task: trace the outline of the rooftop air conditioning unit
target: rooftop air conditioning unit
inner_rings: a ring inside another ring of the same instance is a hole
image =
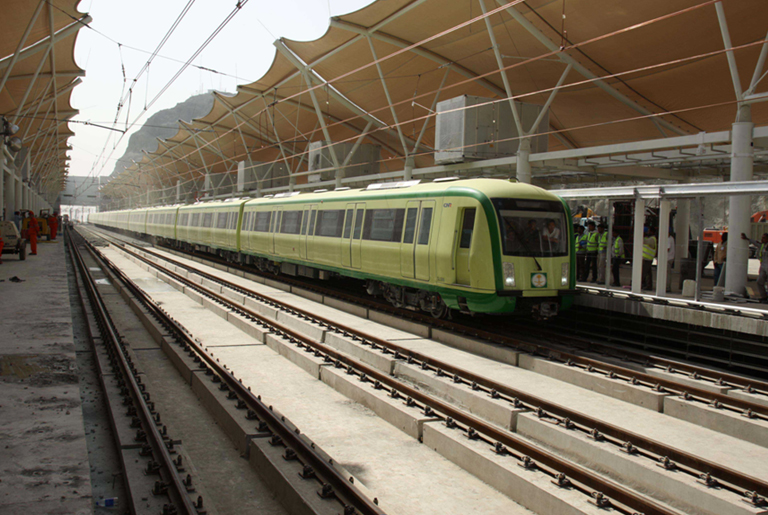
[[[515,155],[519,148],[519,136],[508,100],[496,100],[480,97],[465,95],[437,103],[437,115],[435,141],[435,164],[442,164],[499,158]],[[529,131],[541,111],[542,106],[531,104],[515,102],[523,129]],[[531,153],[547,152],[548,136],[544,134],[531,138]],[[548,131],[549,122],[547,113],[543,117],[535,132],[543,133]]]

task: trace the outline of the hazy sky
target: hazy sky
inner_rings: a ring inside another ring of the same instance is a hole
[[[190,66],[145,113],[143,107],[151,102],[168,82],[235,8],[236,0],[196,0],[149,68],[135,83],[134,79],[190,0],[82,0],[78,7],[81,12],[87,12],[94,18],[90,25],[95,30],[81,29],[75,48],[75,62],[87,72],[82,82],[72,93],[72,106],[81,112],[74,119],[111,127],[116,117],[118,104],[134,84],[129,111],[127,101],[120,114],[117,128],[123,129],[144,112],[143,116],[118,144],[121,133],[82,124],[69,124],[76,136],[70,138],[70,175],[108,175],[113,170],[115,160],[122,155],[130,135],[155,112],[171,107],[193,95],[212,89],[234,93],[237,84],[248,84],[260,78],[268,69],[275,53],[274,40],[281,37],[297,40],[313,40],[323,35],[327,29],[329,17],[354,11],[369,4],[373,0],[250,0],[191,64],[222,72],[215,73]]]

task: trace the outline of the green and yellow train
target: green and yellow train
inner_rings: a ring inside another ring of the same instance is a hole
[[[323,279],[344,276],[362,280],[369,295],[381,295],[396,306],[423,310],[441,318],[452,309],[470,313],[531,313],[539,317],[549,317],[572,304],[575,291],[575,267],[571,216],[564,200],[537,187],[496,179],[472,179],[374,184],[365,189],[288,193],[254,199],[237,199],[177,206],[91,214],[91,223],[153,237],[157,242],[183,249],[213,253],[233,262],[251,265],[265,271]]]

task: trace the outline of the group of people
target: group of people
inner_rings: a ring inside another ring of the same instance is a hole
[[[32,211],[15,211],[13,221],[21,235],[23,228],[23,220],[27,218],[27,238],[30,244],[30,251],[29,255],[37,255],[37,239],[41,232],[40,224]],[[56,240],[59,223],[59,218],[57,212],[55,212],[46,218],[46,222],[50,231],[50,240]],[[4,246],[4,242],[0,233],[0,264],[2,264],[2,253]]]
[[[587,224],[587,231],[581,223],[577,227],[575,242],[577,261],[577,280],[581,282],[595,282],[599,284],[605,283],[607,258],[611,257],[611,287],[621,287],[620,267],[627,261],[623,238],[618,234],[614,235],[613,242],[609,244],[608,235],[605,231],[604,224],[590,220]],[[643,259],[641,289],[646,290],[653,290],[652,263],[657,254],[658,242],[655,229],[647,226],[644,230],[643,247]],[[675,258],[675,241],[670,231],[668,242],[667,271],[666,287],[668,291],[671,286],[671,267]]]

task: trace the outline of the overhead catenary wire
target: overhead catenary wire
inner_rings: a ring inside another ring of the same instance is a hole
[[[700,4],[694,5],[675,12],[669,13],[659,17],[592,38],[583,42],[569,45],[563,51],[575,49],[588,44],[644,27],[650,24],[665,20],[675,16],[678,16],[702,7],[713,4],[716,0],[710,0]],[[685,58],[635,70],[600,77],[566,85],[565,87],[572,87],[576,84],[585,84],[608,78],[617,77],[644,70],[649,70],[655,67],[664,66],[683,62],[687,60],[700,58],[718,54],[725,51],[721,50],[689,58]],[[315,89],[319,87],[326,87],[330,83],[337,82],[341,79],[346,78],[360,71],[377,63],[372,62],[344,74],[339,77],[323,83],[312,86],[310,89]],[[507,70],[556,55],[559,51],[548,52],[536,57],[504,67],[503,70]],[[411,49],[424,44],[424,42],[433,40],[440,35],[434,35],[424,40],[379,59],[379,62],[393,57]],[[481,75],[452,84],[445,89],[454,87],[479,80],[488,76],[497,74],[500,70],[496,69]],[[481,15],[470,21],[479,21],[485,17],[505,9],[510,5],[519,2],[512,2],[490,12],[485,15]],[[516,99],[535,94],[551,91],[552,88],[541,90],[512,97]],[[372,134],[379,131],[393,128],[397,124],[390,124],[386,126],[375,129],[366,134]],[[459,27],[467,26],[468,21],[448,29],[440,33],[442,35],[447,34]],[[330,124],[329,127],[347,122],[359,118],[359,116],[353,117]],[[283,98],[277,102],[279,103],[292,99],[301,94],[301,92]],[[240,122],[235,127],[219,136],[219,138],[239,128],[244,122]],[[381,110],[390,109],[389,105],[376,109],[367,113],[374,113]],[[659,116],[664,116],[673,113],[673,111],[666,111],[659,114]],[[762,44],[762,40],[747,45],[743,45],[741,48],[757,44]],[[436,93],[433,91],[419,95],[419,98]],[[184,158],[189,157],[194,152],[190,152],[184,155]],[[411,102],[413,99],[408,99],[394,105],[406,102]],[[416,120],[409,120],[404,123],[412,123]],[[212,141],[203,145],[202,148],[208,146]],[[259,116],[261,111],[253,116]],[[568,132],[566,130],[554,132]],[[642,119],[643,117],[636,118],[634,119]],[[295,157],[301,155],[297,153]],[[310,91],[308,89],[303,92]]]

